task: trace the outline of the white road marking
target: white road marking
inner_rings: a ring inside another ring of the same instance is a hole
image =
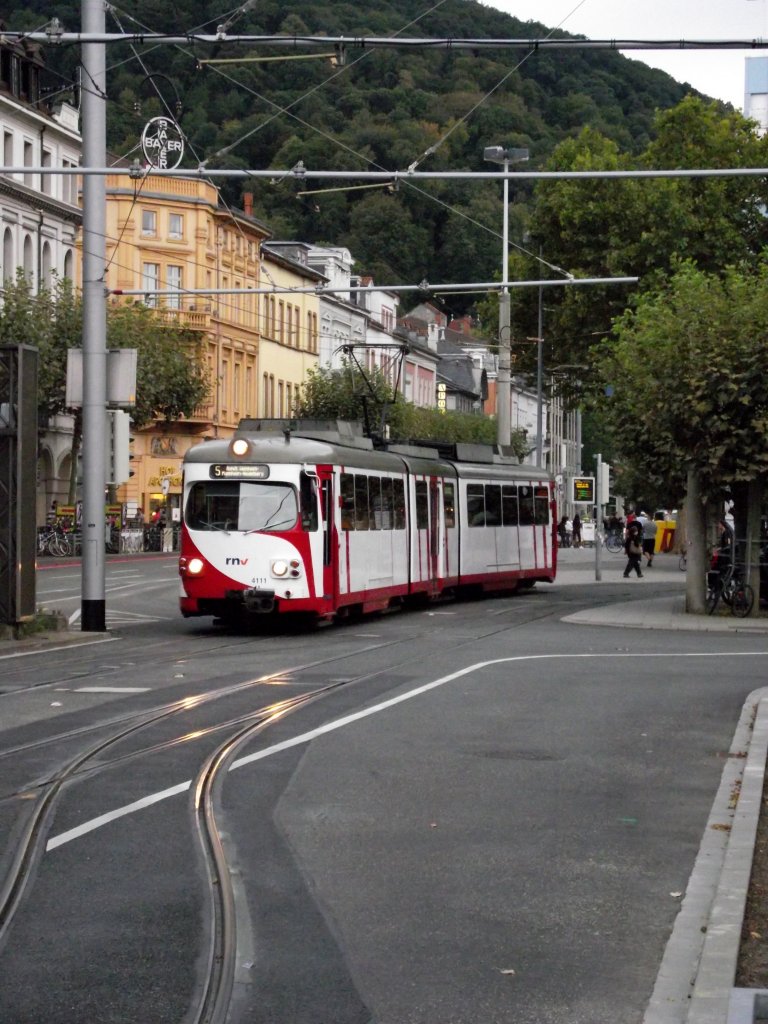
[[[730,652],[652,653],[597,653],[522,655],[479,662],[375,705],[246,756],[233,762],[229,770],[234,770],[303,744],[412,699],[455,680],[487,667],[506,663],[549,660],[600,659],[709,658],[766,657],[768,651]],[[50,839],[45,847],[47,852],[66,844],[114,821],[189,790],[192,784],[190,779],[172,787],[155,793],[96,817]]]
[[[146,687],[120,687],[98,686],[85,686],[71,689],[69,692],[84,693],[140,693],[147,692],[152,688]]]
[[[55,647],[51,647],[2,655],[0,655],[0,660],[9,659],[73,649],[102,643],[111,642],[116,638],[110,637],[100,638],[100,639],[85,641],[81,643],[74,641],[72,643]]]

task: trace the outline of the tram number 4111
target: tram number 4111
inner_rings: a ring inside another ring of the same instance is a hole
[[[571,501],[575,503],[585,503],[594,504],[595,500],[595,477],[571,477],[572,491]]]

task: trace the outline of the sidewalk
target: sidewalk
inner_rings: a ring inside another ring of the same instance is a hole
[[[695,863],[657,977],[655,987],[642,1024],[755,1024],[768,1019],[768,991],[735,987],[743,918],[754,856],[756,831],[761,812],[768,746],[768,687],[753,691],[745,701]],[[564,617],[562,621],[590,626],[768,635],[768,617],[736,619],[726,607],[712,615],[688,615],[685,611],[685,574],[679,570],[678,555],[655,555],[651,569],[643,568],[643,578],[623,579],[625,557],[601,551],[601,579],[596,581],[594,549],[563,549],[554,588],[591,584],[605,590],[606,603]],[[649,597],[646,588],[651,581],[668,586],[668,595]]]
[[[622,578],[626,559],[624,555],[601,552],[601,581],[595,579],[595,549],[560,549],[557,577],[552,587],[592,584],[614,590],[619,585],[623,586],[621,598],[611,598],[607,589],[605,604],[565,616],[562,620],[575,624],[643,629],[768,634],[768,615],[744,619],[735,618],[726,606],[721,604],[713,615],[688,615],[685,611],[685,573],[679,571],[677,554],[656,554],[651,569],[643,568],[643,577]],[[670,596],[650,598],[643,592],[650,582],[669,584]],[[627,590],[634,595],[630,600],[625,597]]]

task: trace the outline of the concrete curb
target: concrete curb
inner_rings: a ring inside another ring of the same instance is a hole
[[[749,884],[768,750],[768,687],[751,692],[744,704],[681,908],[668,943],[642,1024],[728,1024],[746,899]]]

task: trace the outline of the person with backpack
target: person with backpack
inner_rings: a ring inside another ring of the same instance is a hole
[[[636,524],[632,522],[627,529],[624,550],[628,560],[623,574],[624,578],[628,578],[633,568],[639,578],[642,578],[641,566],[642,546],[641,532]]]

